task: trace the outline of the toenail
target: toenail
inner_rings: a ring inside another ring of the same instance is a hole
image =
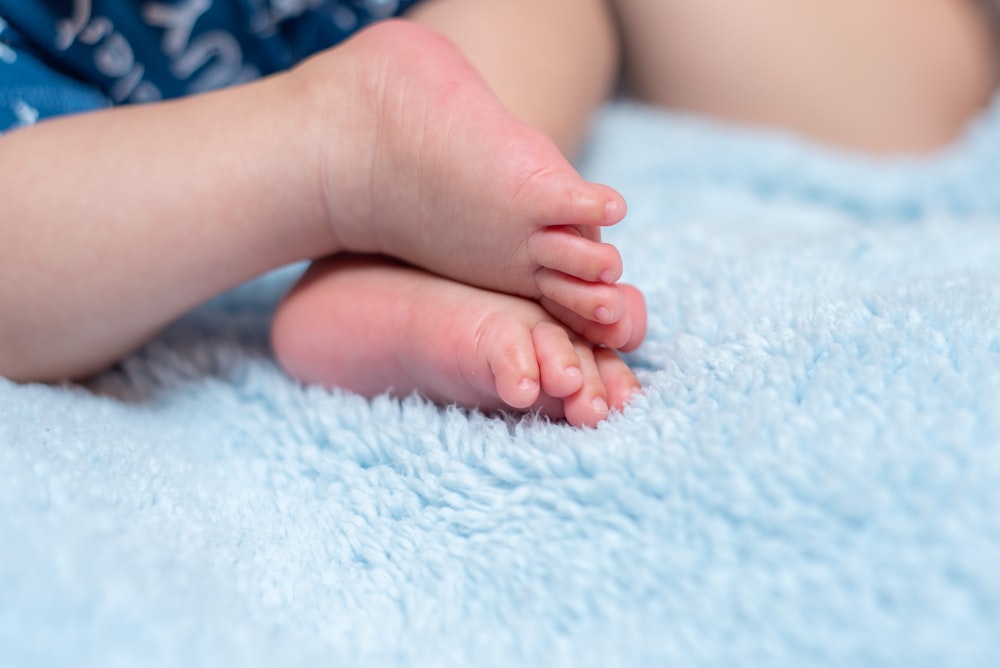
[[[599,280],[604,283],[609,284],[614,284],[618,280],[619,276],[616,272],[610,269],[607,269],[599,275]]]
[[[529,378],[525,378],[520,381],[518,388],[522,391],[528,392],[537,390],[539,386],[538,381]]]
[[[579,366],[574,365],[565,368],[565,373],[567,376],[578,377],[582,376],[582,371]]]
[[[605,217],[607,221],[616,221],[620,219],[619,210],[619,205],[617,201],[611,200],[605,205]]]
[[[605,306],[598,306],[594,312],[594,317],[597,322],[608,324],[613,323],[613,315],[610,309]]]
[[[600,415],[605,415],[609,412],[609,408],[607,403],[604,398],[600,397],[596,397],[592,402],[595,412]]]

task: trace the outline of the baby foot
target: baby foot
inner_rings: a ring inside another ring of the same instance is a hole
[[[616,345],[634,338],[625,299],[616,283],[622,272],[621,256],[613,246],[600,242],[600,228],[620,222],[626,213],[625,201],[612,188],[584,181],[545,135],[514,118],[454,46],[444,38],[418,24],[402,21],[385,21],[363,31],[340,46],[308,62],[299,69],[321,83],[320,108],[327,122],[321,132],[320,171],[326,210],[339,250],[388,255],[468,284],[536,299],[544,298],[584,321],[613,326],[600,330]]]
[[[489,412],[500,409],[539,410],[544,414],[580,426],[595,426],[613,409],[620,410],[640,386],[634,375],[612,350],[594,347],[561,326],[534,301],[472,287],[380,258],[342,256],[314,264],[280,305],[273,324],[272,341],[278,361],[294,377],[307,383],[344,387],[369,397],[388,391],[401,396],[416,391],[439,403],[452,403]]]

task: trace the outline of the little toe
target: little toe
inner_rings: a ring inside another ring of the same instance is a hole
[[[625,299],[626,309],[631,322],[631,331],[628,339],[622,346],[612,346],[624,352],[630,352],[636,350],[644,340],[647,332],[647,308],[643,293],[632,285],[624,283],[618,285]]]
[[[511,408],[525,409],[531,406],[538,400],[541,388],[540,373],[531,333],[528,328],[519,326],[505,328],[502,340],[488,342],[487,355],[489,359],[489,366],[494,378],[496,392],[499,398]]]
[[[540,370],[542,392],[550,397],[563,398],[579,390],[583,383],[583,377],[577,353],[568,333],[562,326],[544,320],[533,328],[532,335]]]
[[[598,423],[606,419],[610,411],[607,391],[603,382],[594,352],[594,347],[580,340],[576,345],[577,354],[580,360],[583,377],[583,386],[576,392],[564,399],[564,410],[566,421],[575,426],[596,427]]]
[[[622,259],[618,249],[611,245],[599,242],[599,233],[597,241],[588,237],[589,230],[566,227],[554,227],[541,230],[531,236],[528,243],[528,253],[533,262],[542,267],[585,281],[611,284],[617,282],[623,271]]]
[[[545,310],[557,320],[577,334],[593,344],[615,349],[619,349],[631,343],[634,338],[631,314],[626,310],[625,315],[616,322],[609,324],[600,323],[582,317],[559,304],[543,297],[539,302]]]
[[[603,348],[595,348],[594,353],[594,359],[605,390],[609,407],[614,410],[622,411],[632,398],[641,391],[641,385],[633,372],[614,350]]]
[[[617,322],[610,324],[602,324],[580,316],[560,304],[544,298],[540,300],[541,305],[556,319],[576,333],[592,343],[625,352],[631,352],[640,346],[645,337],[647,329],[647,312],[645,300],[642,292],[630,284],[621,283],[617,286],[621,291],[625,305],[625,313]]]
[[[536,274],[536,281],[542,297],[552,301],[583,318],[602,324],[611,324],[619,321],[626,312],[626,301],[618,285],[583,281],[561,273],[541,268]]]

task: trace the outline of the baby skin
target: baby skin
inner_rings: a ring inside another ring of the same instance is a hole
[[[635,339],[633,317],[622,289],[616,283],[622,272],[621,256],[613,246],[600,242],[600,228],[620,222],[627,211],[622,197],[609,187],[584,181],[545,135],[518,120],[502,104],[454,46],[439,34],[408,21],[386,21],[364,30],[339,47],[301,65],[299,73],[329,83],[318,103],[328,113],[321,113],[319,170],[326,219],[330,222],[335,250],[395,257],[439,275],[482,288],[539,300],[551,306],[563,321],[594,342],[620,349]]]
[[[0,279],[0,374],[17,381],[45,381],[85,377],[122,358],[179,316],[211,298],[261,274],[290,263],[346,253],[385,255],[468,285],[536,300],[592,343],[621,349],[640,336],[626,291],[616,284],[623,270],[618,250],[600,241],[601,228],[621,221],[626,204],[614,189],[582,180],[546,135],[515,119],[447,39],[413,22],[384,21],[283,73],[215,92],[147,105],[127,105],[49,120],[0,136],[0,200],[5,201]],[[352,345],[363,346],[367,336],[358,335]],[[35,277],[24,290],[23,276]]]
[[[319,101],[322,108],[335,110],[328,126],[317,131],[331,143],[319,162],[327,211],[338,253],[314,264],[280,305],[273,323],[272,342],[277,359],[292,376],[306,383],[342,387],[370,397],[388,391],[401,395],[417,392],[435,401],[484,410],[532,410],[580,426],[594,426],[624,404],[639,387],[636,377],[612,349],[632,350],[640,344],[646,329],[645,305],[638,289],[617,283],[623,269],[617,249],[600,241],[600,228],[622,220],[626,204],[615,190],[582,180],[547,136],[514,118],[450,42],[415,23],[387,21],[363,31],[338,48],[302,65],[301,73],[331,82],[331,98]],[[336,131],[345,126],[358,129],[351,134]]]
[[[366,256],[339,256],[313,264],[279,307],[273,323],[272,340],[277,359],[291,375],[307,383],[344,387],[370,397],[388,390],[399,396],[416,391],[435,401],[490,411],[503,409],[534,410],[555,419],[565,418],[572,425],[594,427],[614,409],[621,410],[640,386],[635,376],[614,351],[588,343],[553,319],[537,302],[466,285],[382,258]],[[645,330],[643,295],[629,285],[620,285],[628,313],[632,312],[636,346]]]

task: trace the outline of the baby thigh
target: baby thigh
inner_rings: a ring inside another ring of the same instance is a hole
[[[956,137],[972,115],[987,103],[997,78],[997,59],[991,31],[974,0],[941,0],[923,3],[910,0],[726,0],[614,0],[622,25],[627,77],[632,92],[652,103],[729,119],[789,129],[826,142],[873,151],[916,151],[933,149]]]

